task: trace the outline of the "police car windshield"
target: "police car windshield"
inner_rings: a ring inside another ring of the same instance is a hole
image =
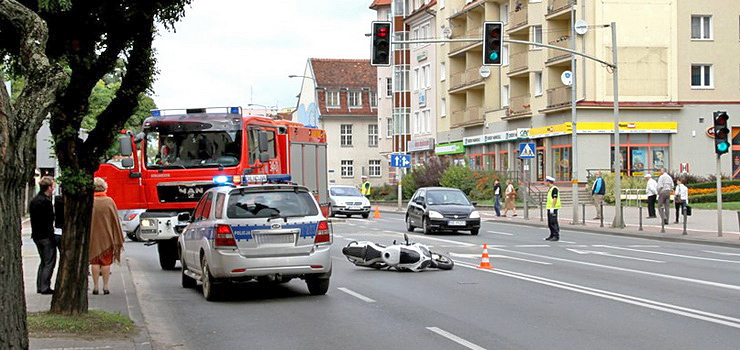
[[[311,216],[318,215],[319,211],[313,199],[309,193],[304,191],[272,191],[270,192],[258,192],[232,193],[229,198],[227,213],[228,218],[267,218]]]
[[[237,130],[191,131],[171,131],[151,131],[146,133],[146,167],[152,169],[164,168],[179,169],[213,167],[227,167],[239,165],[242,146],[242,132]]]
[[[360,191],[356,188],[352,187],[332,187],[330,190],[330,194],[333,196],[359,197],[363,197]]]
[[[467,198],[461,191],[453,190],[438,190],[436,191],[428,191],[427,198],[427,204],[432,205],[471,205]]]

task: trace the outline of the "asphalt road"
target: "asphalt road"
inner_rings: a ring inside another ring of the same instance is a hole
[[[386,213],[382,219],[341,219],[334,224],[333,275],[328,295],[311,297],[301,279],[280,285],[249,284],[232,289],[226,301],[207,303],[197,289],[181,289],[179,271],[161,271],[157,261],[156,248],[128,241],[126,249],[141,306],[156,349],[566,349],[737,349],[740,332],[740,250],[702,245],[656,241],[624,237],[561,231],[561,242],[542,241],[548,233],[537,228],[485,222],[479,236],[462,233],[443,233],[426,236],[417,231],[410,237],[454,258],[456,265],[452,271],[429,270],[417,274],[355,267],[344,258],[340,249],[350,240],[372,240],[387,245],[404,234],[403,217]],[[487,246],[493,270],[477,270],[484,242]]]

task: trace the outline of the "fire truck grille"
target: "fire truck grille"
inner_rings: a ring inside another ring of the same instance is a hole
[[[201,196],[209,189],[215,186],[215,184],[210,183],[208,184],[184,185],[163,185],[157,186],[158,197],[160,203],[177,202],[194,202],[200,200]]]

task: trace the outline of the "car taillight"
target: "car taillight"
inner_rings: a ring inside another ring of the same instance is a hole
[[[331,234],[329,228],[328,222],[326,221],[320,221],[318,225],[317,232],[315,239],[315,244],[324,243],[331,243]]]
[[[217,225],[215,237],[214,242],[214,247],[236,247],[236,243],[230,225]]]
[[[130,214],[127,216],[125,221],[130,221],[134,219],[135,217],[136,219],[137,214],[135,213],[131,214]]]

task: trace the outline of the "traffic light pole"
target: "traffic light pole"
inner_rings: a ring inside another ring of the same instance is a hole
[[[717,153],[716,160],[716,169],[717,203],[717,211],[718,237],[723,237],[722,214],[722,193],[721,164],[721,155]]]

